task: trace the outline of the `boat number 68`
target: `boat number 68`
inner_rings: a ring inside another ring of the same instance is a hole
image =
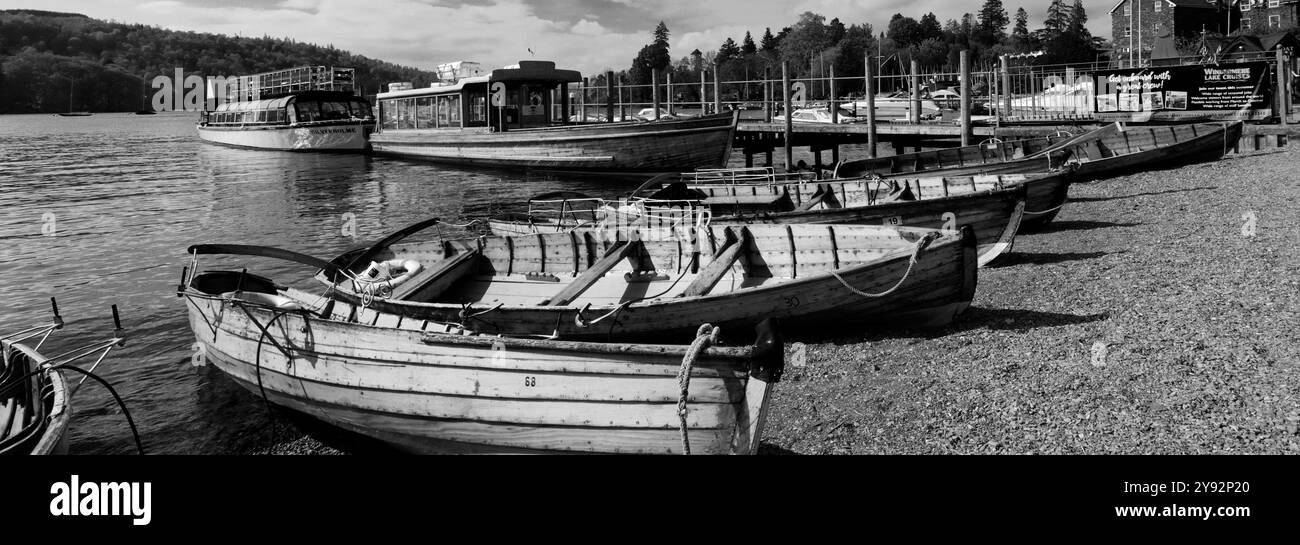
[[[530,376],[525,378],[524,383],[525,387],[536,387],[536,378]]]

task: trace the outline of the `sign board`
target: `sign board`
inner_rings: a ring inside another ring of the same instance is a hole
[[[1100,122],[1149,122],[1217,120],[1221,121],[1266,119],[1273,115],[1273,90],[1270,64],[1262,62],[1232,64],[1173,66],[1101,71],[1096,74],[1095,116]]]

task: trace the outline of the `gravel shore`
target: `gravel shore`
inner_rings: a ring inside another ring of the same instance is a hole
[[[769,454],[1123,454],[1300,453],[1300,253],[1295,246],[1300,239],[1300,149],[1290,148],[1229,156],[1217,162],[1123,176],[1071,187],[1070,202],[1046,232],[1018,236],[1014,253],[980,272],[978,293],[970,311],[944,330],[828,339],[788,349],[805,354],[803,367],[791,366],[773,398],[761,452]]]

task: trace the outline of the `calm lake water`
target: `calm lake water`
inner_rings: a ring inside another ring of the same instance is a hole
[[[47,115],[0,116],[0,302],[0,334],[50,321],[49,297],[56,297],[67,327],[54,333],[42,351],[49,354],[112,337],[111,305],[118,305],[127,337],[126,347],[115,350],[97,371],[125,398],[148,453],[239,453],[267,436],[271,420],[261,401],[212,368],[191,366],[193,338],[182,301],[174,295],[190,244],[220,242],[276,246],[326,258],[429,216],[460,224],[500,211],[523,210],[530,195],[566,189],[611,198],[635,189],[640,180],[486,170],[466,170],[419,162],[363,156],[239,150],[201,143],[194,132],[195,115],[96,114],[92,117],[65,118]],[[80,454],[114,454],[135,452],[127,422],[106,390],[89,381],[75,398],[69,451]],[[251,270],[293,285],[312,288],[307,267],[267,260],[225,261],[207,258],[203,264],[249,265]],[[344,226],[352,218],[356,236],[346,236]],[[735,154],[732,165],[743,166],[743,156]]]

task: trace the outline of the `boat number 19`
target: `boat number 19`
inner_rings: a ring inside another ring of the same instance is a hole
[[[536,387],[536,378],[529,376],[525,378],[524,383],[525,387]]]

